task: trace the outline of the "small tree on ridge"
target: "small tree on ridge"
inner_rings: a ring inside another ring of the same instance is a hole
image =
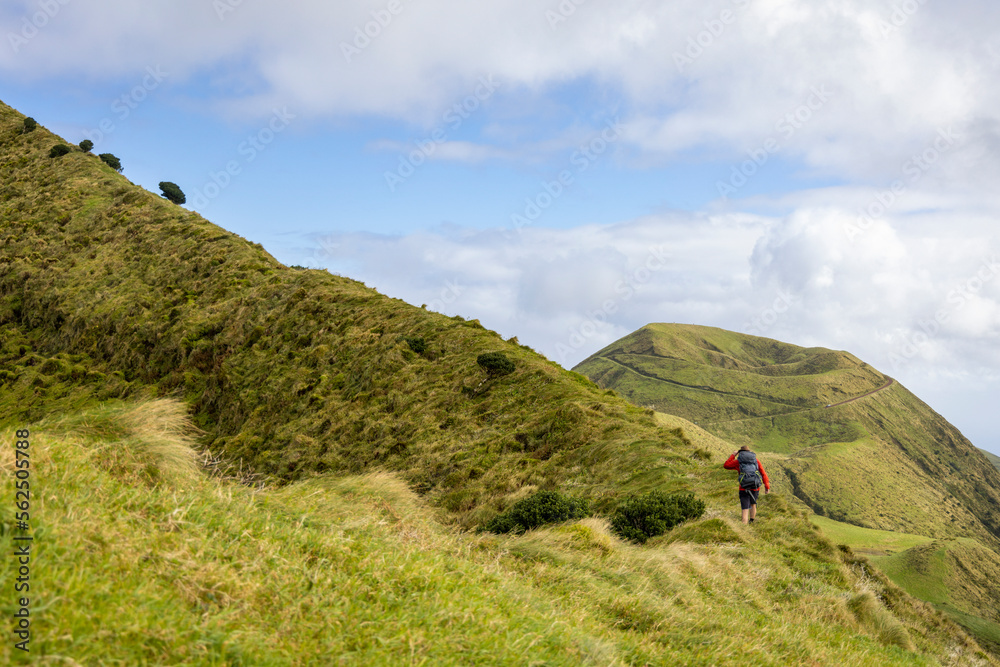
[[[175,183],[169,182],[160,182],[159,186],[162,192],[162,196],[172,202],[179,205],[186,203],[186,197],[180,188]]]

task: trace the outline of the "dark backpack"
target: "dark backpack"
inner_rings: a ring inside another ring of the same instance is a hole
[[[737,461],[739,464],[739,485],[746,490],[750,490],[759,489],[762,484],[762,478],[760,474],[755,453],[751,451],[740,451],[737,456]]]

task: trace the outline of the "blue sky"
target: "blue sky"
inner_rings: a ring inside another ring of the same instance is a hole
[[[12,0],[0,6],[0,98],[75,143],[87,137],[122,160],[127,178],[155,192],[161,180],[177,182],[188,196],[188,206],[224,228],[261,243],[281,261],[346,274],[408,302],[471,318],[531,346],[567,367],[648,321],[692,322],[852,352],[905,384],[985,449],[1000,453],[1000,435],[989,410],[1000,389],[1000,282],[997,181],[1000,166],[1000,7],[973,1],[750,0],[684,1],[504,0],[481,4],[428,0],[278,3],[273,0]]]

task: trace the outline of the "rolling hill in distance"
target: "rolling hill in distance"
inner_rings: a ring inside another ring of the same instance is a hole
[[[989,459],[948,422],[894,380],[846,352],[796,346],[764,338],[693,325],[650,324],[594,354],[574,368],[607,389],[611,387],[639,405],[688,420],[726,444],[751,446],[788,481],[795,496],[820,516],[862,528],[921,535],[936,540],[937,553],[948,553],[947,566],[938,573],[984,570],[979,586],[985,597],[968,596],[962,613],[973,611],[993,623],[1000,623],[995,604],[1000,588],[992,583],[1000,573],[1000,478]],[[925,570],[926,548],[883,562],[902,584],[907,570]],[[937,603],[941,596],[927,595],[923,598]],[[961,586],[947,585],[948,590],[960,591]]]
[[[981,450],[988,460],[1000,471],[1000,457],[995,455],[990,452],[983,450]]]
[[[699,388],[687,411],[632,396],[628,387],[612,391],[462,317],[448,317],[392,299],[348,278],[282,265],[264,250],[133,184],[94,156],[76,149],[51,158],[52,145],[66,142],[41,127],[24,132],[24,115],[0,103],[0,426],[3,497],[14,498],[16,430],[30,429],[34,549],[31,654],[0,643],[0,662],[95,664],[448,664],[842,664],[998,664],[996,619],[979,608],[993,595],[989,557],[997,551],[995,468],[903,389],[846,354],[794,353],[791,347],[703,350],[690,338],[673,381],[650,362],[636,377]],[[654,489],[695,494],[708,505],[705,514],[640,547],[610,532],[606,515],[620,499]],[[490,518],[539,489],[590,500],[593,516],[512,536],[475,532]],[[760,441],[783,487],[761,500],[761,522],[750,528],[739,522],[734,476],[720,465],[736,443]],[[850,505],[838,492],[870,478],[872,460],[898,463],[893,497],[854,487]],[[514,364],[514,373],[490,380],[475,361],[486,352],[503,352]],[[0,544],[13,553],[14,506],[0,503]],[[0,560],[0,590],[12,591],[14,560]],[[844,458],[844,478],[828,475],[830,461]],[[732,623],[754,628],[752,646]],[[5,592],[0,605],[12,615],[16,601]],[[764,359],[774,372],[748,373]],[[805,387],[796,378],[829,375]],[[894,502],[914,505],[907,519]],[[868,398],[825,409],[868,392]]]

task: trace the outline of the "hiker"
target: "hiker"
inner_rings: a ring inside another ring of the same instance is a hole
[[[765,494],[769,493],[770,489],[769,479],[766,472],[754,453],[745,444],[738,451],[733,453],[724,464],[724,468],[739,471],[739,495],[742,513],[742,520],[744,524],[754,523],[756,516],[757,498],[762,482],[765,489]]]

